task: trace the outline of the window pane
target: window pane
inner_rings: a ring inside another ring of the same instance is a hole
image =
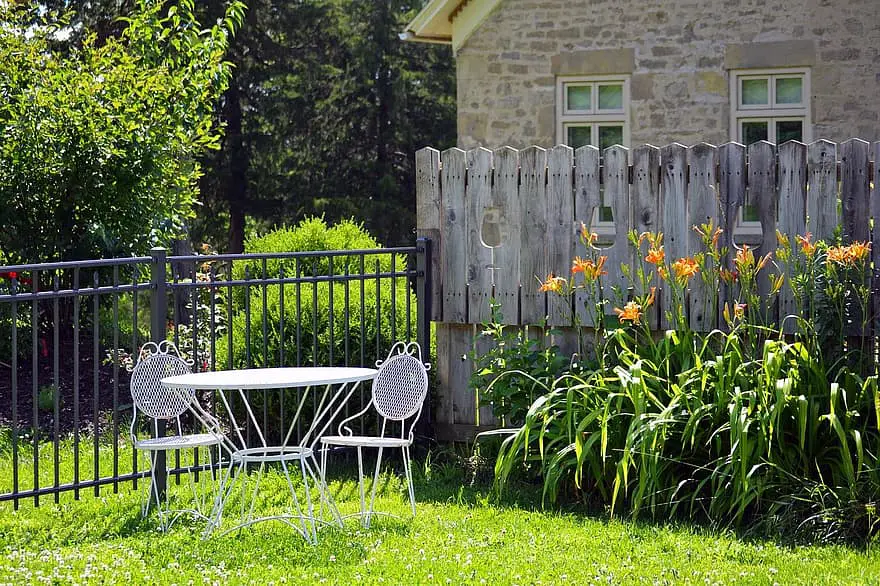
[[[567,107],[568,110],[591,110],[591,86],[584,86],[566,85]]]
[[[800,78],[778,78],[776,81],[776,104],[798,104],[802,103],[802,86],[803,80]]]
[[[604,222],[612,222],[614,221],[612,208],[609,206],[600,206],[598,209],[599,221]]]
[[[613,85],[598,85],[598,110],[619,110],[623,109],[623,87],[620,83]]]
[[[792,140],[803,141],[803,122],[799,120],[788,120],[784,121],[776,121],[776,132],[777,144],[781,144],[787,141]]]
[[[568,140],[567,143],[569,147],[576,148],[592,144],[591,131],[591,126],[568,126],[567,131]]]
[[[769,102],[768,81],[765,77],[764,79],[745,79],[741,80],[741,105],[767,105]]]
[[[757,205],[743,205],[742,210],[742,220],[745,222],[756,222],[760,221],[759,211]]]
[[[768,123],[765,121],[744,121],[742,124],[742,140],[745,145],[748,145],[761,140],[768,140]]]
[[[603,151],[607,148],[616,144],[623,145],[623,126],[599,126],[598,133],[599,149]]]

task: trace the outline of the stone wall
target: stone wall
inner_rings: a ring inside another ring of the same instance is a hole
[[[880,0],[515,0],[503,0],[492,14],[458,50],[458,141],[461,148],[536,145],[550,146],[556,143],[556,76],[631,73],[631,144],[665,144],[675,141],[688,145],[702,140],[718,144],[730,140],[729,69],[809,66],[811,70],[812,137],[841,141],[853,137],[880,141]]]

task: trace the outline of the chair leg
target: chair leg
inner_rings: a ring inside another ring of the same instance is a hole
[[[407,482],[410,501],[413,517],[416,513],[414,494],[414,489],[413,485],[411,464],[408,445],[402,448],[403,456],[404,470]]]
[[[364,484],[363,465],[362,450],[361,446],[357,446],[358,463],[359,485],[360,507],[361,515],[363,515],[366,507],[365,503]],[[362,522],[363,524],[363,517]]]
[[[365,527],[369,528],[370,523],[374,507],[375,498],[382,459],[383,447],[379,446],[378,451],[377,460],[371,492],[370,508],[365,519]]]

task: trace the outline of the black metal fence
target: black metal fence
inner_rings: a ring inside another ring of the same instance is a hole
[[[24,498],[39,506],[41,497],[59,498],[68,491],[77,499],[82,491],[118,490],[121,483],[136,483],[146,475],[127,437],[132,408],[127,382],[140,345],[149,340],[172,339],[197,371],[252,367],[318,365],[370,366],[386,354],[395,340],[420,341],[426,361],[430,350],[430,240],[420,239],[414,247],[286,253],[169,256],[164,248],[153,249],[150,257],[0,266],[0,501],[11,501],[16,508]],[[171,473],[182,472],[179,459]]]

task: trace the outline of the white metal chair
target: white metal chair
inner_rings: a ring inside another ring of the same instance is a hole
[[[322,482],[326,477],[326,469],[329,446],[348,446],[357,448],[360,500],[360,514],[365,527],[369,527],[371,518],[374,513],[374,503],[384,448],[401,448],[410,501],[413,515],[416,513],[409,449],[414,440],[413,428],[420,415],[428,388],[427,371],[431,366],[422,362],[421,349],[417,343],[397,342],[384,361],[377,361],[378,373],[373,382],[371,401],[362,411],[342,421],[338,428],[338,436],[322,436],[321,470]],[[365,446],[379,448],[368,511],[365,500],[362,450]],[[352,431],[346,424],[362,416],[373,407],[379,416],[379,434],[375,436],[354,435]],[[393,430],[399,425],[399,435]]]
[[[130,432],[134,448],[148,453],[151,465],[148,494],[141,513],[146,516],[152,504],[156,506],[162,530],[168,530],[180,515],[189,514],[207,521],[217,493],[217,484],[213,466],[214,448],[220,446],[224,438],[219,423],[199,405],[194,389],[168,389],[160,383],[161,379],[191,372],[191,362],[184,361],[175,345],[169,341],[162,341],[158,343],[148,342],[141,347],[138,361],[132,372],[130,387],[134,411]],[[173,510],[169,508],[168,499],[161,499],[156,483],[157,459],[159,453],[183,449],[194,449],[205,447],[212,468],[204,472],[197,489],[191,469],[187,475],[193,496],[193,508]],[[181,422],[181,416],[187,412],[192,413],[204,432],[185,434]],[[139,438],[137,432],[139,412],[151,420],[152,438]],[[170,436],[158,437],[159,422],[164,420],[169,424],[176,424],[176,429],[169,429]]]

